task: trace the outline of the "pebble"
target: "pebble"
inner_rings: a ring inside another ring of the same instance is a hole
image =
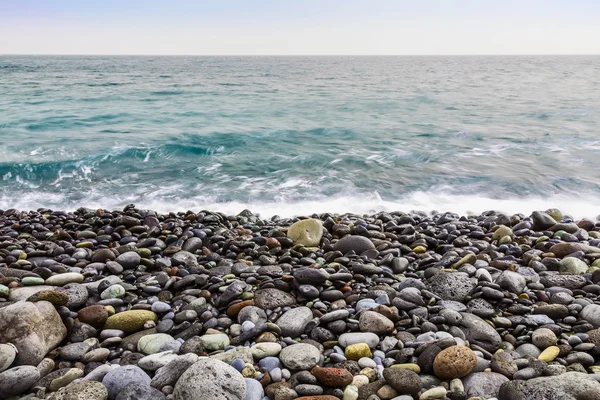
[[[305,217],[264,219],[246,210],[233,217],[207,211],[161,214],[129,206],[122,210],[0,212],[3,251],[0,258],[0,315],[0,367],[0,377],[22,372],[26,378],[17,386],[18,396],[37,395],[38,386],[51,390],[54,400],[69,397],[74,386],[91,399],[178,399],[207,397],[241,399],[406,399],[406,395],[426,399],[523,399],[550,394],[574,399],[574,387],[593,394],[600,361],[600,272],[600,228],[594,221],[575,221],[554,211],[512,216],[490,211],[478,216],[383,212],[375,215],[317,214]]]

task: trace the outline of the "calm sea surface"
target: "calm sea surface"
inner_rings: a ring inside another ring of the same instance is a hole
[[[68,210],[82,206],[111,208],[131,204],[163,211],[211,209],[234,213],[247,207],[266,216],[332,211],[408,210],[474,212],[495,208],[510,212],[556,207],[575,216],[600,215],[600,56],[490,57],[156,57],[0,56],[0,208],[34,209],[42,206]]]

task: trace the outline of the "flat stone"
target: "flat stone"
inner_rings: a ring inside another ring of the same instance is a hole
[[[17,366],[0,373],[0,398],[4,399],[13,396],[19,395],[23,393],[33,386],[40,377],[38,369],[33,366]]]
[[[297,307],[285,312],[275,323],[281,328],[281,336],[284,337],[288,336],[293,338],[298,337],[303,333],[306,327],[313,317],[312,310],[307,307]]]
[[[278,289],[272,288],[258,290],[255,295],[254,301],[256,306],[262,309],[272,309],[280,307],[290,306],[296,304],[296,300],[294,296],[289,293],[283,291]]]

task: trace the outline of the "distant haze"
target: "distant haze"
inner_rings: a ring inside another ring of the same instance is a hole
[[[413,54],[417,55],[462,54],[600,54],[600,1],[594,0],[455,0],[301,0],[222,0],[218,1],[150,0],[114,0],[92,1],[66,0],[0,0],[0,54],[78,54],[225,55],[312,55]]]

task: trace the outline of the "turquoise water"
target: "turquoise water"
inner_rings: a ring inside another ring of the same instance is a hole
[[[383,209],[472,212],[495,208],[511,212],[556,206],[574,215],[600,215],[600,56],[492,57],[154,57],[0,56],[0,208],[32,209],[43,206],[70,210],[82,206],[111,208],[130,204],[161,210],[213,209],[236,213],[247,207],[266,216],[331,211],[365,212]]]

